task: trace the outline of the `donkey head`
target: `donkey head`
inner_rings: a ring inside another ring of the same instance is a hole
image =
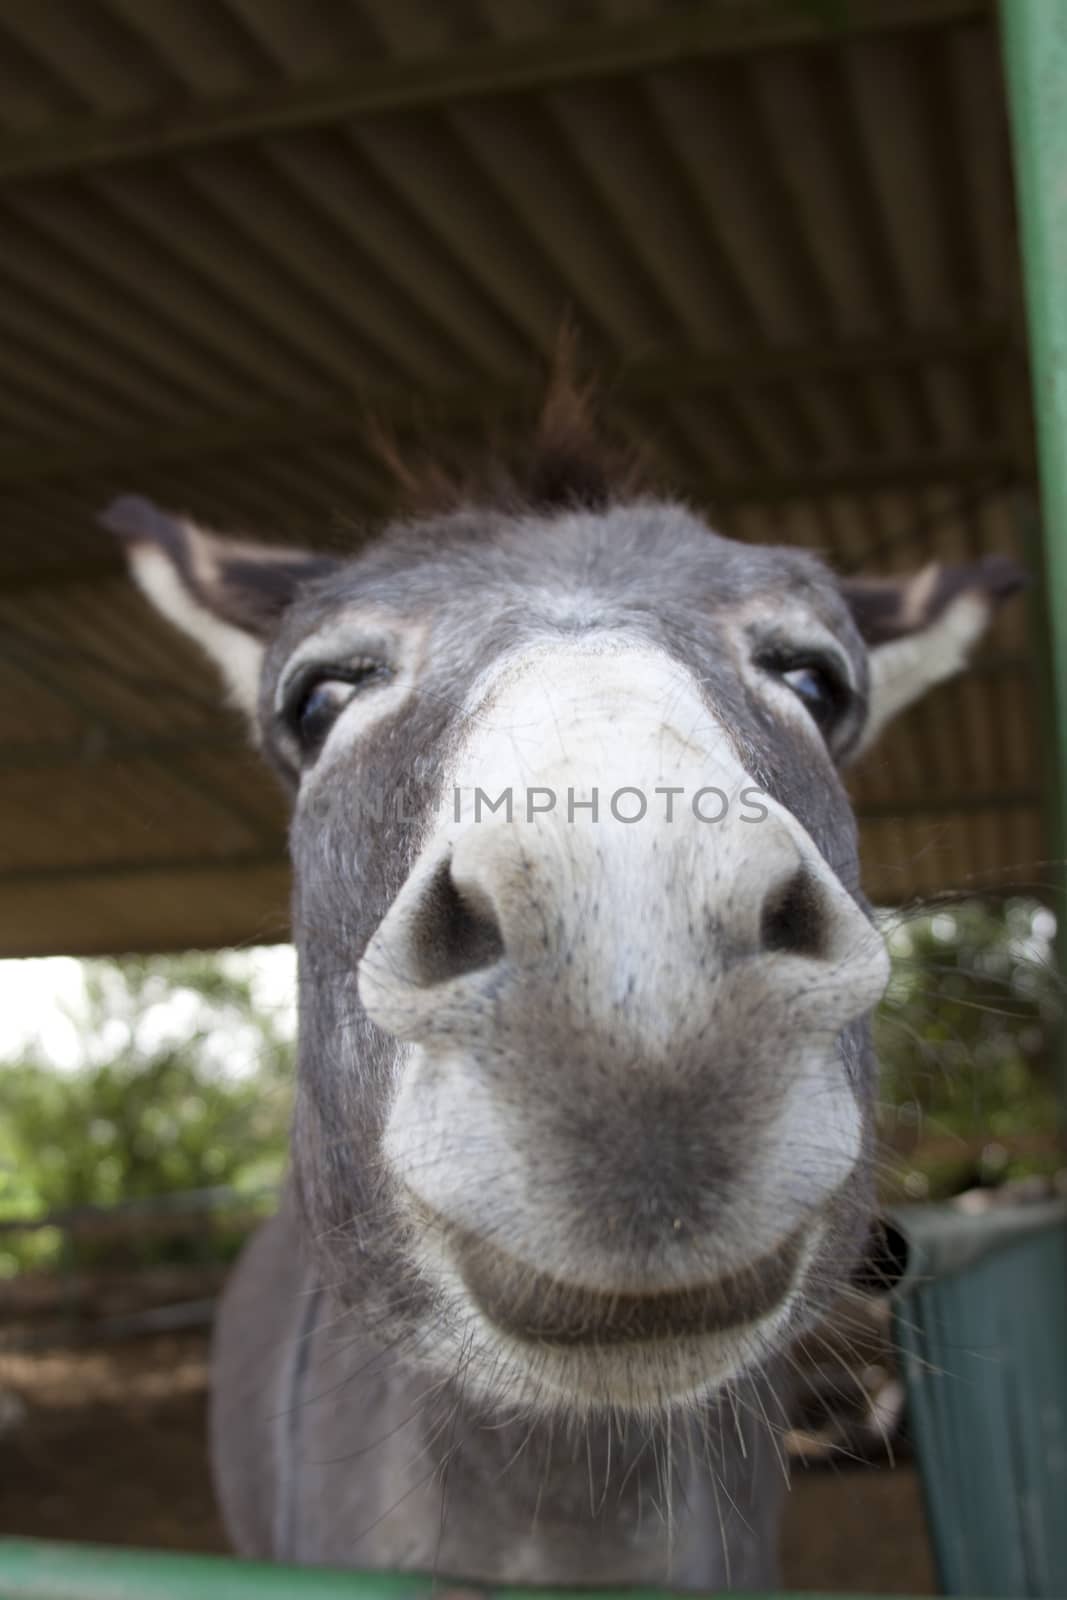
[[[838,771],[894,713],[961,665],[1016,572],[1002,560],[874,582],[839,581],[814,555],[722,539],[679,503],[615,497],[586,462],[579,474],[544,472],[532,497],[477,503],[395,527],[354,559],[341,560],[218,537],[135,499],[120,500],[106,513],[146,594],[217,661],[293,798],[294,929],[300,957],[301,1043],[293,1164],[307,1223],[327,1281],[386,1337],[410,1336],[411,1359],[462,1373],[473,1388],[545,1408],[650,1410],[707,1393],[774,1350],[821,1307],[854,1266],[870,1218],[874,1068],[866,1020],[887,979],[887,957],[859,888],[856,825]]]

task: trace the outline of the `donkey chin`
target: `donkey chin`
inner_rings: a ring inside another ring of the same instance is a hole
[[[422,1275],[435,1285],[439,1298],[438,1355],[463,1378],[465,1387],[507,1407],[540,1412],[627,1413],[652,1418],[671,1408],[702,1402],[783,1347],[804,1319],[804,1279],[827,1237],[822,1220],[795,1230],[767,1253],[725,1272],[671,1289],[602,1289],[542,1272],[484,1238],[458,1228],[410,1196],[406,1207],[412,1230],[414,1258]]]
[[[865,1129],[847,1086],[846,1052],[823,1049],[780,1075],[814,1098],[822,1064],[822,1148],[815,1160],[810,1125],[796,1118],[801,1093],[776,1105],[761,1126],[730,1130],[728,1106],[694,1097],[684,1059],[674,1085],[663,1085],[661,1072],[641,1074],[631,1102],[583,1121],[576,1101],[549,1091],[540,1105],[479,1094],[479,1080],[515,1076],[508,1061],[470,1063],[415,1047],[402,1055],[398,1093],[383,1143],[407,1255],[429,1293],[434,1315],[419,1344],[433,1347],[435,1365],[462,1377],[464,1388],[508,1409],[651,1415],[706,1399],[777,1353],[823,1306],[827,1287],[839,1283],[859,1245],[856,1222],[867,1215]],[[806,1162],[789,1163],[789,1150],[807,1152]]]

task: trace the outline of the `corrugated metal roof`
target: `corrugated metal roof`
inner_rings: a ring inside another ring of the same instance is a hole
[[[993,16],[981,0],[31,0],[0,9],[0,771],[0,952],[148,948],[273,936],[285,927],[281,809],[195,655],[147,616],[92,517],[115,491],[133,489],[227,527],[330,543],[387,515],[392,491],[364,436],[368,410],[399,430],[434,428],[457,450],[485,426],[520,427],[565,316],[578,326],[586,360],[601,371],[614,425],[654,447],[666,475],[736,537],[812,544],[849,569],[891,570],[1020,545],[1020,503],[1034,477],[1007,129]],[[1002,887],[1041,875],[1041,776],[1033,642],[1018,606],[999,623],[978,671],[909,715],[854,777],[871,893],[894,901],[951,885]]]

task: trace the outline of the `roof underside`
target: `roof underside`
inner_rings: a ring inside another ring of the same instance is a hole
[[[28,0],[0,11],[0,516],[0,904],[0,954],[158,949],[283,937],[287,923],[281,804],[194,653],[147,613],[92,516],[116,491],[135,490],[225,527],[336,545],[340,518],[368,531],[389,512],[391,489],[364,436],[368,410],[399,432],[432,425],[452,444],[525,421],[563,318],[577,324],[586,361],[602,374],[615,426],[654,447],[666,474],[732,536],[815,546],[844,568],[885,571],[1017,546],[1034,470],[1008,144],[994,17],[975,0],[196,0]],[[854,776],[869,892],[890,903],[946,887],[1005,888],[1034,878],[1042,855],[1039,742],[1024,608],[1010,607],[974,672],[907,716]]]

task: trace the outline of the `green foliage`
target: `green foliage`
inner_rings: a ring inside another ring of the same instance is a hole
[[[73,1070],[61,1071],[35,1051],[0,1067],[0,1216],[28,1217],[79,1206],[103,1206],[180,1191],[224,1185],[255,1189],[279,1179],[284,1166],[292,1070],[292,1038],[277,1009],[265,1004],[240,956],[193,956],[84,963],[85,999],[76,1019],[82,1059]],[[55,1253],[55,1238],[18,1234],[0,1238],[0,1272]]]
[[[970,1186],[1050,1170],[1059,1163],[1054,1137],[1058,1110],[1054,1065],[1063,984],[1053,956],[1054,917],[1030,898],[997,904],[969,901],[905,920],[895,919],[888,935],[894,974],[875,1025],[882,1074],[883,1132],[901,1156],[898,1172],[905,1194],[940,1197]]]

